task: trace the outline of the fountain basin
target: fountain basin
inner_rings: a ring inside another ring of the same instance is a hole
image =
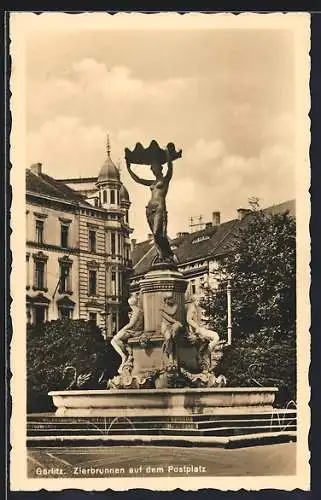
[[[125,416],[129,417],[136,416],[176,416],[209,415],[233,413],[236,409],[240,413],[250,413],[260,411],[271,411],[277,390],[275,387],[256,388],[250,387],[243,387],[239,388],[193,388],[171,389],[107,390],[52,391],[48,394],[53,397],[53,402],[57,409],[56,416],[76,416],[80,417],[93,416]]]

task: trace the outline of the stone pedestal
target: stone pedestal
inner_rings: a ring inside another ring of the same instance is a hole
[[[164,337],[162,331],[162,310],[164,307],[164,300],[169,297],[173,301],[175,312],[170,316],[184,326],[186,322],[185,301],[185,293],[187,286],[187,282],[177,270],[167,269],[156,269],[147,273],[140,286],[141,291],[144,316],[144,332],[136,338],[129,339],[128,343],[131,347],[133,360],[132,361],[132,370],[131,375],[142,381],[149,374],[168,369],[169,362],[163,351],[164,347]],[[177,352],[175,354],[175,363],[179,364]]]
[[[222,387],[227,384],[224,376],[216,377],[212,369],[211,354],[208,349],[209,341],[200,340],[197,336],[191,336],[186,317],[186,311],[185,294],[188,282],[176,268],[152,268],[145,276],[140,285],[141,302],[140,307],[143,313],[144,327],[135,334],[130,336],[127,341],[127,351],[130,353],[118,376],[108,382],[108,389],[139,389],[194,387]]]
[[[129,344],[131,347],[133,359],[133,364],[132,375],[143,378],[149,374],[155,372],[163,367],[163,358],[162,353],[163,337],[155,334],[153,336],[148,338],[148,343],[144,344],[144,337],[142,340],[138,339],[130,339]]]
[[[174,317],[181,322],[185,322],[185,294],[187,287],[187,281],[185,280],[180,272],[171,270],[152,270],[146,274],[140,285],[143,298],[144,322],[144,329],[146,333],[155,334],[159,335],[160,333],[161,316],[160,312],[163,300],[165,294],[172,293],[174,299],[178,305],[177,311]]]

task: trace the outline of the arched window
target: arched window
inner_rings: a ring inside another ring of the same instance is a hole
[[[107,203],[107,192],[105,189],[103,192],[103,203]]]

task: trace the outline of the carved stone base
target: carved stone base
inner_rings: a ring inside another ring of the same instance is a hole
[[[127,349],[131,354],[120,374],[108,382],[108,388],[120,389],[151,388],[215,387],[221,387],[227,384],[224,377],[215,377],[214,370],[223,353],[223,346],[215,343],[210,331],[205,329],[191,332],[187,324],[185,294],[187,283],[182,274],[177,271],[166,268],[151,271],[147,273],[141,283],[140,288],[144,321],[144,330],[136,333],[127,339]]]

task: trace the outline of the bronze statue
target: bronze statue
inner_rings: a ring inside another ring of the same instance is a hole
[[[132,152],[126,148],[125,154],[127,169],[133,180],[140,184],[150,187],[151,191],[151,198],[146,208],[146,215],[149,226],[152,232],[157,253],[157,263],[162,263],[175,264],[174,255],[171,249],[167,234],[167,220],[166,197],[173,172],[173,159],[181,158],[181,150],[176,153],[175,146],[170,142],[165,150],[161,150],[156,141],[152,141],[149,148],[145,149],[138,143],[134,151]],[[139,164],[144,164],[150,161],[150,168],[155,178],[154,180],[142,179],[133,172],[131,166],[132,162]],[[162,163],[167,162],[167,172],[164,176]]]
[[[144,330],[143,312],[141,302],[141,298],[140,293],[134,293],[129,297],[128,302],[131,309],[130,318],[129,322],[111,339],[111,344],[116,351],[121,357],[122,361],[118,371],[121,374],[124,367],[125,366],[130,354],[127,347],[127,343],[128,339],[136,335]]]

